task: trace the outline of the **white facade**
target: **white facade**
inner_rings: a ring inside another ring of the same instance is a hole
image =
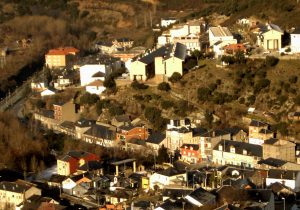
[[[158,173],[154,173],[150,178],[150,188],[153,189],[155,185],[160,186],[158,187],[163,188],[165,186],[171,185],[172,184],[185,183],[187,180],[187,174],[185,173],[179,174],[172,176],[166,176]]]
[[[47,89],[43,91],[42,90],[41,95],[42,97],[47,96],[55,95],[55,92],[51,90]]]
[[[296,189],[296,181],[294,180],[282,179],[270,178],[266,178],[266,186],[268,186],[274,183],[278,182],[285,185],[286,186],[292,189]]]
[[[300,53],[300,34],[291,34],[291,51],[294,53]]]
[[[251,144],[262,145],[264,142],[264,140],[257,138],[249,138],[249,143]]]
[[[172,24],[176,23],[177,20],[174,18],[171,18],[167,19],[161,19],[161,27],[167,27]]]
[[[184,26],[180,26],[170,29],[170,35],[172,38],[176,37],[180,37],[187,36],[189,33],[189,26],[187,25],[182,25]]]
[[[200,50],[199,51],[201,50],[200,37],[192,34],[189,35],[184,37],[178,37],[174,38],[173,42],[175,43],[178,42],[185,45],[188,48],[186,49],[192,51],[196,50]]]
[[[90,93],[90,94],[94,94],[99,95],[106,89],[103,85],[97,84],[92,84],[98,81],[96,81],[87,85],[86,86],[86,91]]]
[[[259,158],[254,156],[238,154],[233,152],[227,152],[219,150],[213,150],[213,162],[217,164],[224,165],[229,164],[236,165],[240,166],[243,165],[247,167],[255,167]]]
[[[100,72],[104,74],[106,73],[106,66],[103,64],[97,64],[93,65],[85,65],[80,67],[80,74],[81,86],[84,86],[98,79],[104,81],[105,77],[98,77],[96,78],[92,76],[99,72]]]
[[[233,38],[233,36],[229,30],[225,27],[213,27],[209,28],[209,38],[210,46],[213,46],[216,42],[221,41],[224,43],[229,44],[236,44],[237,42],[237,40]]]

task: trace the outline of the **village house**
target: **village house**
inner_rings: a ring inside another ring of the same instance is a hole
[[[79,52],[79,50],[75,48],[71,47],[64,47],[66,48],[61,48],[53,49],[49,50],[47,54],[45,56],[46,66],[50,68],[62,68],[67,66],[72,59],[72,57],[76,56]]]
[[[166,134],[158,131],[150,131],[150,133],[147,139],[146,140],[146,146],[152,149],[155,154],[158,154],[158,151],[161,147],[166,145]]]
[[[106,42],[100,41],[95,44],[95,48],[98,49],[101,53],[105,54],[109,54],[114,53],[118,51],[116,46],[111,42]]]
[[[77,121],[76,120],[75,127],[75,138],[80,139],[82,139],[84,133],[91,128],[92,125],[95,124],[95,121],[89,120],[82,118]]]
[[[45,90],[46,89],[46,85],[45,82],[33,81],[31,83],[31,90],[34,92],[41,92]]]
[[[122,115],[118,115],[113,117],[111,121],[111,123],[112,125],[117,127],[126,126],[130,125],[132,121],[131,116],[124,114]]]
[[[221,47],[223,47],[229,44],[236,44],[237,42],[237,40],[233,38],[233,36],[229,29],[227,27],[223,27],[220,26],[216,27],[210,27],[209,30],[209,40],[210,46],[214,46],[217,42],[223,43],[221,45]]]
[[[274,132],[269,129],[270,127],[270,125],[264,122],[261,122],[256,120],[252,120],[250,123],[249,128],[249,143],[252,144],[262,145],[263,144],[265,140],[275,137],[275,136]]]
[[[185,60],[187,51],[186,46],[179,43],[175,45],[164,46],[147,54],[143,57],[136,60],[132,62],[130,69],[130,79],[132,80],[145,81],[154,77],[160,82],[164,81],[165,77],[171,77],[174,72],[177,72],[182,75],[183,73],[183,63]]]
[[[81,175],[70,176],[72,177],[67,177],[62,183],[62,188],[63,192],[67,194],[76,196],[81,197],[82,195],[82,191],[86,192],[88,191],[81,188],[84,188],[84,185],[89,189],[92,181],[88,174],[79,174]]]
[[[264,48],[266,50],[280,50],[282,47],[282,40],[283,30],[278,26],[274,24],[267,24],[259,27],[260,31],[258,34],[257,39],[257,45]]]
[[[41,190],[37,188],[34,184],[20,180],[15,181],[17,182],[10,182],[4,181],[0,182],[0,209],[5,209],[10,206],[14,208],[25,201],[27,199],[34,195],[41,195]]]
[[[216,197],[215,195],[200,187],[201,188],[199,188],[195,190],[185,197],[185,198],[187,201],[188,202],[199,208],[199,207],[203,207],[208,205],[209,206],[214,206],[216,203]]]
[[[108,71],[109,71],[107,66],[103,64],[91,64],[87,65],[84,65],[80,67],[80,78],[81,86],[85,86],[97,80],[104,81]]]
[[[126,37],[122,38],[116,39],[113,41],[112,40],[112,44],[118,48],[125,49],[122,51],[125,51],[127,49],[132,48],[133,44],[134,44],[134,40],[130,39]]]
[[[170,17],[168,18],[161,18],[161,25],[160,23],[161,27],[167,27],[171,25],[176,23],[177,22],[176,18]]]
[[[191,128],[191,124],[189,119],[184,119],[182,120],[170,120],[170,122],[167,126],[166,135],[166,141],[164,146],[170,150],[172,152],[179,149],[183,144],[198,144],[199,142],[199,136],[194,136],[193,129]]]
[[[162,189],[163,188],[170,185],[179,187],[185,185],[187,180],[187,176],[186,172],[182,172],[177,170],[174,168],[171,167],[169,168],[155,173],[150,176],[150,187],[151,189],[155,189],[154,185],[155,186],[157,186]]]
[[[247,143],[228,140],[221,140],[213,149],[213,161],[214,163],[223,165],[228,164],[246,167],[250,167],[252,168],[257,166],[257,162],[261,159],[263,154],[262,150],[262,146]]]
[[[200,147],[201,160],[208,160],[208,161],[212,160],[213,150],[213,149],[216,145],[218,143],[222,140],[231,140],[231,134],[228,132],[224,130],[217,129],[215,130],[209,131],[205,131],[205,130],[201,132],[199,137]]]
[[[180,43],[186,46],[188,51],[191,52],[196,51],[194,50],[199,50],[200,52],[201,48],[200,37],[199,35],[192,34],[188,34],[190,35],[179,37],[174,37],[173,40],[174,43]]]
[[[68,176],[76,172],[78,168],[90,161],[99,161],[99,157],[94,154],[86,152],[80,151],[70,151],[68,154],[64,155],[60,158],[57,159],[57,174],[65,176]]]
[[[277,139],[273,138],[269,138],[271,139],[266,140],[262,146],[263,146],[263,158],[266,159],[270,157],[278,159],[287,161],[294,162],[296,161],[295,152],[296,154],[296,147],[295,143],[289,142],[291,141]]]
[[[43,127],[47,129],[51,129],[53,130],[57,129],[58,125],[59,125],[59,121],[54,118],[54,112],[53,110],[49,110],[43,109],[39,111],[34,113],[34,119],[40,122]]]
[[[133,139],[146,140],[148,137],[148,129],[143,126],[124,125],[123,125],[117,128],[116,140],[119,141],[127,141]]]
[[[294,192],[299,192],[300,188],[300,184],[298,180],[300,179],[300,173],[299,171],[291,170],[283,170],[275,169],[272,169],[268,170],[266,181],[266,186],[268,186],[277,182],[278,182],[294,190],[296,191]]]
[[[90,83],[85,86],[86,90],[86,92],[91,93],[89,94],[94,94],[99,95],[103,93],[106,89],[106,86],[105,88],[102,80],[96,80]]]
[[[54,88],[59,90],[63,90],[68,86],[72,84],[72,76],[66,75],[60,75],[55,79],[54,80]]]
[[[116,129],[114,126],[103,124],[97,123],[99,124],[93,124],[86,132],[82,134],[82,140],[88,143],[99,145],[105,147],[113,147],[116,143]]]
[[[54,115],[54,119],[61,122],[65,121],[69,121],[73,122],[77,121],[80,117],[80,112],[79,114],[80,108],[81,107],[77,104],[73,103],[73,101],[68,101],[70,102],[63,103],[59,103],[53,104]]]
[[[181,160],[188,163],[193,164],[197,163],[201,161],[201,157],[199,145],[197,144],[183,144],[180,148],[180,150]]]
[[[262,169],[273,169],[290,170],[299,170],[300,172],[300,167],[299,163],[296,163],[283,160],[270,157],[259,161],[258,163]]]
[[[291,42],[290,49],[291,47],[291,52],[296,53],[300,53],[300,28],[296,28],[291,34],[290,36],[291,38]]]

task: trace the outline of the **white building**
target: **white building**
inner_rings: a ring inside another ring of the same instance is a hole
[[[223,42],[224,47],[227,44],[236,44],[237,42],[237,40],[233,38],[233,36],[232,34],[227,27],[223,27],[220,26],[216,27],[210,27],[209,30],[209,38],[210,46],[213,46],[215,43],[220,41]]]
[[[224,165],[228,164],[247,167],[254,167],[256,166],[258,161],[262,158],[263,153],[262,150],[262,146],[247,143],[228,140],[221,140],[213,149],[213,162],[217,164]]]
[[[266,186],[268,186],[274,183],[278,182],[296,191],[297,192],[299,192],[300,188],[300,175],[299,171],[295,171],[289,170],[290,171],[285,170],[271,169],[268,172],[268,174],[266,180]]]
[[[104,81],[105,79],[105,75],[107,71],[107,69],[106,65],[102,64],[95,64],[91,65],[85,65],[80,67],[80,74],[81,86],[84,86],[91,83],[92,82],[98,80]]]
[[[47,88],[46,90],[45,88],[45,90],[41,92],[41,96],[43,97],[48,96],[55,95],[55,91]]]
[[[155,173],[150,176],[150,188],[153,189],[154,189],[155,184],[156,185],[161,188],[165,188],[164,187],[169,185],[184,186],[186,185],[187,177],[187,173],[185,172],[180,172],[178,171],[174,168],[169,168],[162,171],[158,172]]]
[[[201,50],[200,37],[197,35],[193,34],[189,34],[189,35],[182,37],[175,37],[173,40],[174,43],[176,43],[178,42],[186,46],[188,48],[186,49],[190,51],[199,50],[199,51]]]
[[[298,28],[294,30],[291,34],[291,51],[294,53],[300,53],[300,28]]]
[[[145,81],[154,77],[159,78],[170,77],[175,72],[179,72],[182,76],[183,72],[183,63],[186,57],[187,51],[186,46],[180,43],[176,43],[175,45],[164,46],[147,54],[143,57],[133,61],[130,67],[130,79],[133,80]]]
[[[161,27],[167,27],[171,25],[172,24],[176,23],[177,20],[174,18],[162,18],[161,21]]]
[[[99,95],[106,89],[103,85],[103,81],[99,80],[96,80],[92,82],[87,85],[86,86],[86,91],[92,94],[96,94]]]

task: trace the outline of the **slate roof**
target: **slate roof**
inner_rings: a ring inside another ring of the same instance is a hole
[[[207,134],[207,129],[203,128],[192,128],[193,135],[194,137],[197,136],[201,136],[205,134],[206,132]]]
[[[199,150],[199,145],[197,144],[184,144],[180,147],[184,149],[186,146],[188,150],[189,149],[192,147],[194,151],[195,149],[196,151]]]
[[[118,128],[121,130],[129,131],[137,127],[139,126],[127,125],[123,125]]]
[[[186,200],[182,198],[180,199],[175,199],[177,200],[169,199],[168,199],[162,203],[159,207],[160,209],[167,210],[182,210],[183,208],[183,202],[185,203],[184,208],[187,209],[193,209],[194,206],[191,204],[187,202],[186,201]]]
[[[269,126],[267,123],[258,121],[256,120],[252,120],[250,124],[250,126],[256,127],[260,127]]]
[[[54,119],[54,112],[55,111],[51,110],[42,109],[41,111],[41,115],[43,115],[45,117]]]
[[[278,142],[279,140],[275,138],[271,138],[266,140],[265,139],[264,144],[267,144],[272,145]]]
[[[293,116],[296,117],[300,117],[300,112],[295,112]],[[299,28],[299,30],[300,30],[300,29]],[[300,32],[299,33],[300,35]]]
[[[211,201],[216,199],[216,196],[211,193],[200,187],[201,188],[199,188],[195,190],[187,196],[191,197],[199,202],[204,205],[211,202]]]
[[[270,169],[268,172],[268,178],[279,179],[295,180],[299,171],[286,170],[274,169]]]
[[[1,183],[0,181],[0,190],[8,191],[11,192],[22,193],[30,189],[31,187],[32,186],[28,185],[19,184],[15,182],[2,181]]]
[[[169,58],[173,56],[178,58],[184,61],[187,54],[187,47],[184,45],[180,43],[176,43],[176,45],[170,45],[164,46],[154,51],[139,59],[139,61],[148,65],[148,64],[153,63],[156,57],[160,57]]]
[[[97,170],[103,168],[103,165],[98,161],[89,161],[87,162],[81,166],[80,166],[78,170],[86,171],[90,171]]]
[[[61,183],[68,177],[61,175],[57,174],[53,174],[50,178],[48,182]]]
[[[95,124],[93,125],[92,125],[90,129],[85,132],[84,134],[92,136],[99,138],[107,139],[109,140],[113,140],[115,137],[115,132],[110,129],[109,127],[101,125]]]
[[[187,47],[181,43],[177,42],[175,47],[174,56],[175,57],[176,57],[184,61],[186,57],[187,53]]]
[[[227,27],[210,27],[209,29],[213,34],[216,38],[217,37],[232,36],[232,34]]]
[[[258,161],[258,164],[264,164],[274,167],[280,167],[287,163],[288,162],[283,160],[272,158],[268,158],[263,160]]]
[[[114,117],[116,121],[121,122],[131,122],[130,116],[123,114],[124,115],[119,115]]]
[[[236,126],[233,127],[225,128],[224,131],[229,133],[233,136],[236,135],[241,131],[243,131],[243,129]]]
[[[139,59],[139,61],[146,64],[150,64],[150,63],[154,62],[156,56],[157,57],[163,57],[170,53],[171,49],[170,50],[170,46],[164,46],[160,48]]]
[[[233,146],[235,149],[235,153],[243,155],[243,150],[245,150],[247,151],[247,155],[250,156],[262,157],[262,146],[260,145],[250,144],[245,142],[241,142],[229,140],[222,140],[212,149],[214,150],[218,150],[220,145],[224,146],[225,143],[225,152],[230,152],[230,148]]]
[[[156,131],[152,131],[154,132],[151,132],[147,140],[146,141],[146,142],[155,144],[159,144],[166,138],[166,134],[161,132]]]
[[[164,188],[162,191],[162,196],[171,198],[175,199],[178,198],[183,197],[189,194],[194,191],[191,189],[177,189],[172,188],[168,189],[169,188]]]
[[[91,76],[93,77],[105,77],[105,73],[98,71],[100,72],[96,72],[96,73]]]
[[[176,169],[172,167],[169,168],[158,172],[157,173],[159,174],[170,177],[171,176],[180,175],[178,174],[183,174],[184,172],[179,171]]]
[[[89,127],[93,124],[95,124],[95,121],[94,120],[90,120],[82,118],[83,119],[78,120],[75,124],[76,127]]]
[[[61,126],[61,127],[73,130],[75,130],[75,123],[70,121],[65,121],[59,125]]]

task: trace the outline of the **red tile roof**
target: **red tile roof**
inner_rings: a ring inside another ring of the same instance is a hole
[[[245,46],[242,44],[230,44],[224,47],[226,50],[233,50],[234,52],[239,50],[244,51],[246,50]]]
[[[63,48],[61,47],[62,48],[50,49],[47,54],[48,55],[62,55],[75,54],[79,52],[79,50],[73,47],[67,47]]]

